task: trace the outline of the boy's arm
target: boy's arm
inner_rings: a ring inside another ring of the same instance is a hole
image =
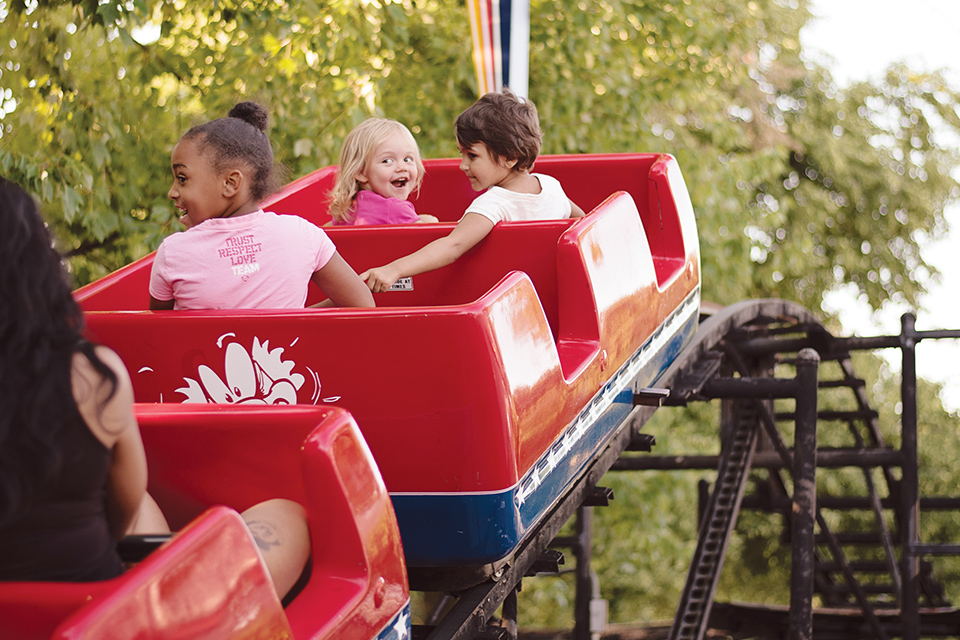
[[[495,223],[478,213],[467,213],[450,233],[446,236],[435,240],[413,253],[398,259],[386,265],[368,270],[359,275],[365,281],[372,292],[384,292],[402,277],[413,276],[445,266],[453,262],[478,243],[491,231]]]
[[[577,205],[573,201],[568,199],[570,201],[571,209],[571,213],[570,218],[576,218],[581,217],[585,215],[585,212]]]

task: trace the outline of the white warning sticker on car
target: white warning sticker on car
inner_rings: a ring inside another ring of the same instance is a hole
[[[405,277],[400,279],[387,289],[389,291],[410,291],[414,290],[413,284],[412,277]]]

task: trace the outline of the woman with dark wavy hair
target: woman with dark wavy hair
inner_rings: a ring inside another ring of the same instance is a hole
[[[147,493],[147,460],[133,409],[134,394],[129,376],[119,356],[108,348],[91,344],[83,339],[83,315],[75,301],[60,257],[32,198],[18,186],[0,177],[0,447],[0,581],[90,581],[108,579],[124,571],[115,544],[125,533],[169,533],[161,510]],[[304,572],[311,548],[304,507],[290,500],[274,499],[257,504],[242,513],[280,596],[287,594]]]
[[[83,340],[83,314],[74,299],[63,265],[33,199],[18,186],[0,177],[0,381],[0,580],[88,581],[112,578],[124,570],[115,545],[134,520],[146,491],[147,472],[145,455],[133,409],[133,394],[130,380],[121,359],[111,350]]]

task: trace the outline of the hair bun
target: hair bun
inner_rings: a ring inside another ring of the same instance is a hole
[[[265,108],[258,104],[253,102],[242,102],[235,105],[228,114],[228,117],[238,118],[245,121],[254,126],[262,132],[265,132],[268,124],[268,114]]]

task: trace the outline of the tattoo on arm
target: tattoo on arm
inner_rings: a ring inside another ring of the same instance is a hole
[[[270,551],[271,548],[281,546],[282,542],[280,534],[280,529],[272,523],[262,520],[253,520],[246,523],[259,549],[263,552]]]

